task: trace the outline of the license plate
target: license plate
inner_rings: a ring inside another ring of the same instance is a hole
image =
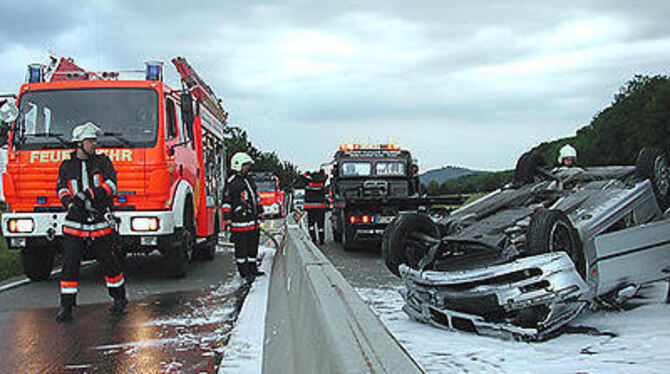
[[[379,216],[378,222],[383,224],[387,224],[391,222],[395,217],[393,216]]]

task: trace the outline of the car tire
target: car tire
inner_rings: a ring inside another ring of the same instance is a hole
[[[661,210],[666,211],[670,205],[670,170],[668,167],[668,161],[667,156],[663,150],[655,147],[648,147],[640,150],[637,157],[635,169],[637,178],[644,180],[649,179],[652,184],[655,197]]]
[[[537,168],[546,166],[546,162],[542,156],[534,152],[530,151],[521,155],[518,160],[515,169],[513,179],[513,187],[518,188],[530,183],[533,183],[537,174]]]
[[[577,232],[568,218],[562,211],[556,210],[548,210],[542,209],[532,214],[526,238],[526,253],[529,255],[535,255],[552,252],[562,251],[566,252],[573,262],[580,275],[584,277],[586,272],[584,258],[582,251],[582,246]]]
[[[51,274],[53,267],[55,255],[55,249],[45,246],[30,246],[25,248],[21,252],[21,259],[25,275],[32,281],[43,281],[48,280]]]
[[[398,268],[400,264],[405,264],[411,268],[418,269],[420,260],[427,254],[428,249],[415,246],[408,246],[407,240],[410,234],[414,231],[418,231],[422,233],[440,239],[439,229],[436,223],[426,214],[414,213],[405,213],[397,216],[385,230],[382,240],[382,256],[388,269],[397,276],[401,276]]]

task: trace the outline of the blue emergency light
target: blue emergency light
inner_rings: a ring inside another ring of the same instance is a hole
[[[30,64],[28,67],[28,82],[31,83],[43,82],[44,80],[44,65],[40,64]]]
[[[152,61],[150,62],[146,62],[146,80],[157,81],[162,81],[163,69],[163,62]]]
[[[46,197],[42,196],[38,196],[40,197],[37,197],[37,203],[40,204],[46,204],[47,200]]]
[[[122,195],[123,196],[118,196],[117,199],[119,203],[126,203],[127,201],[127,197]]]

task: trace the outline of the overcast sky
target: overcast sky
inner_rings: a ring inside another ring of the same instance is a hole
[[[262,150],[274,150],[303,169],[315,167],[330,158],[340,142],[396,142],[412,151],[424,170],[450,164],[488,170],[512,168],[519,154],[540,142],[573,134],[611,101],[618,88],[637,74],[667,74],[670,69],[670,1],[338,1],[128,1],[2,1],[0,5],[0,55],[4,68],[0,81],[1,92],[16,92],[25,78],[29,62],[47,62],[48,51],[75,58],[79,65],[89,70],[142,69],[145,61],[185,56],[225,102],[231,122],[246,128],[253,142]],[[175,73],[167,71],[167,81],[176,82]]]

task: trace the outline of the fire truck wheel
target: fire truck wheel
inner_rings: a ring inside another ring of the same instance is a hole
[[[32,247],[27,247],[21,251],[21,256],[24,273],[31,281],[41,281],[48,280],[53,268],[55,252],[53,248],[46,246],[34,246]]]
[[[194,253],[194,259],[201,261],[211,261],[215,259],[216,247],[218,241],[220,229],[220,225],[217,218],[215,218],[214,225],[214,231],[212,236],[208,237],[207,240],[196,247],[196,251]]]
[[[184,227],[177,229],[175,233],[175,242],[167,250],[165,254],[167,263],[167,267],[169,275],[174,278],[185,278],[187,271],[187,266],[190,259],[194,254],[196,238],[195,224],[193,217],[193,206],[190,198],[187,198],[186,207],[184,213]]]

